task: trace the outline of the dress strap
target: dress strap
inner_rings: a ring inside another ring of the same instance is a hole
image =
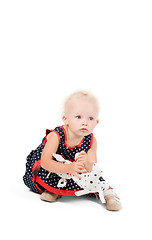
[[[53,130],[47,129],[46,130],[46,141],[47,139],[47,135],[51,132],[55,132],[57,135],[59,140],[59,144],[61,140],[59,132],[57,130],[58,127]]]
[[[54,130],[46,129],[46,136],[51,132]]]

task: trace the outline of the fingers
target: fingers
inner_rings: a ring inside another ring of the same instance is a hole
[[[87,171],[85,170],[79,170],[79,173],[74,173],[74,175],[80,179],[82,178],[80,174],[81,173],[87,173]]]
[[[78,167],[77,172],[80,173],[86,173],[87,172],[84,168],[84,164],[82,164],[78,165]]]
[[[84,157],[86,154],[86,152],[84,150],[80,152],[80,154],[76,157],[79,158]]]
[[[84,164],[82,162],[78,162],[77,165],[78,169],[84,169]]]
[[[84,170],[80,170],[79,173],[87,173],[87,171],[83,169]]]
[[[79,153],[82,155],[86,155],[86,152],[84,150]]]
[[[86,152],[84,150],[82,151],[76,156],[75,160],[79,159],[80,157],[86,155]]]
[[[70,164],[73,164],[74,168],[73,170],[74,170],[73,174],[77,177],[81,179],[81,176],[78,174],[83,173],[87,173],[87,172],[84,168],[84,164],[81,162],[75,162]]]
[[[78,178],[81,179],[81,176],[77,173],[73,174]]]
[[[81,157],[75,160],[78,162],[85,162],[85,159],[83,157]]]
[[[76,158],[76,162],[77,161],[85,159],[85,155],[83,154],[84,155],[80,155]]]

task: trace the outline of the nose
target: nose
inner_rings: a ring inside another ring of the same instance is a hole
[[[83,118],[82,124],[83,126],[87,126],[87,121],[84,119]]]

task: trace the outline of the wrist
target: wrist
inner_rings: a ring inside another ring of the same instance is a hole
[[[67,173],[71,174],[71,165],[73,163],[68,164],[63,164],[66,165],[65,168],[66,166],[65,173]]]
[[[69,165],[71,164],[59,163],[59,167],[58,172],[61,173],[69,173]]]

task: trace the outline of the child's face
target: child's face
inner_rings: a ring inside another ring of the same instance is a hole
[[[90,134],[98,123],[98,110],[97,105],[94,101],[82,99],[75,99],[73,100],[72,100],[68,103],[67,108],[66,114],[63,118],[64,124],[68,126],[69,130],[73,132],[75,135],[80,136],[86,136]]]

